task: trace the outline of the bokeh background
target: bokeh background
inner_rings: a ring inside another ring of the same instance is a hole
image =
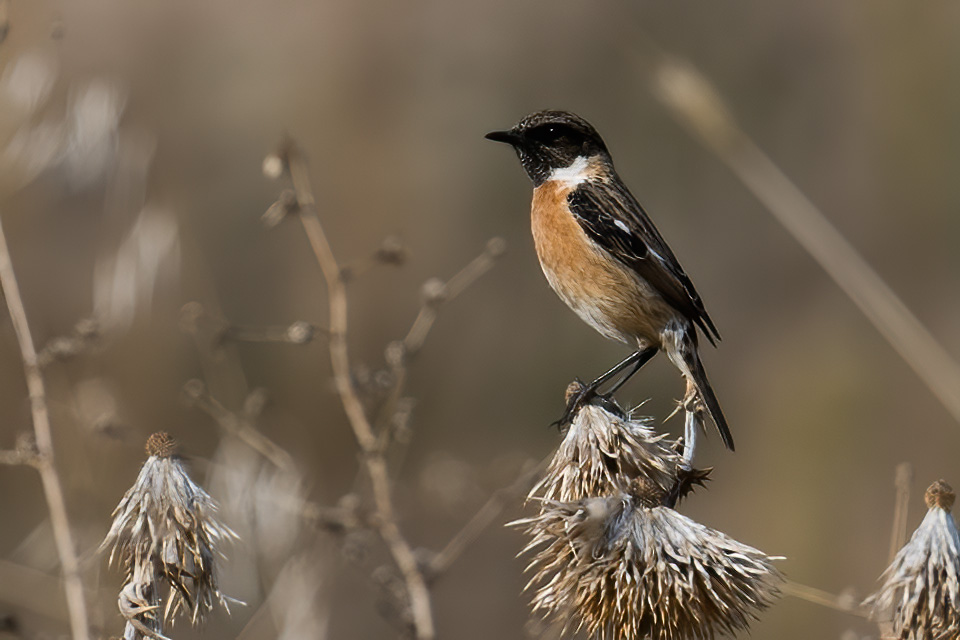
[[[321,217],[340,261],[361,262],[388,236],[400,237],[410,257],[402,267],[373,268],[349,284],[352,353],[359,373],[381,369],[385,344],[404,336],[420,306],[420,287],[429,277],[449,278],[498,235],[509,247],[493,270],[443,310],[411,372],[407,394],[415,399],[409,442],[393,460],[402,528],[415,547],[439,550],[491,494],[556,445],[563,390],[573,376],[591,378],[627,353],[582,324],[549,290],[535,259],[528,228],[529,184],[511,151],[482,138],[538,108],[566,108],[589,118],[604,135],[622,173],[690,273],[724,339],[703,355],[739,446],[729,455],[711,433],[698,462],[716,467],[711,485],[683,505],[683,513],[784,559],[789,578],[831,592],[869,593],[888,559],[896,464],[909,460],[916,470],[908,525],[920,522],[923,488],[938,477],[960,484],[960,427],[852,303],[729,171],[670,117],[651,94],[643,62],[652,44],[688,60],[715,84],[743,128],[848,237],[954,357],[960,356],[960,9],[955,2],[516,2],[225,0],[147,2],[12,0],[3,5],[10,28],[0,50],[0,209],[30,321],[41,345],[96,314],[107,334],[93,349],[47,368],[57,457],[97,626],[105,636],[122,630],[114,599],[121,578],[95,552],[116,503],[137,475],[147,434],[166,429],[180,440],[198,478],[225,504],[224,515],[245,536],[224,568],[224,590],[249,604],[212,620],[203,637],[395,637],[396,630],[378,614],[375,566],[386,561],[374,540],[342,540],[275,514],[251,526],[249,509],[290,491],[326,505],[358,492],[356,446],[332,387],[326,344],[242,344],[234,347],[249,388],[264,388],[271,398],[257,426],[292,454],[299,476],[279,479],[204,414],[181,401],[184,382],[205,376],[195,340],[181,330],[181,306],[194,299],[228,322],[254,327],[326,322],[325,288],[301,228],[293,219],[267,230],[259,220],[282,188],[262,175],[261,161],[288,132],[308,154]],[[55,582],[58,569],[39,478],[27,467],[0,467],[0,612],[12,629],[0,637],[62,637],[68,630]],[[520,534],[499,525],[524,513],[518,498],[432,589],[439,638],[537,638],[527,613]],[[876,637],[876,626],[850,615],[786,597],[753,627],[753,638]],[[0,322],[0,449],[30,429],[30,413],[15,336],[6,315]],[[683,389],[675,369],[659,357],[622,391],[621,398],[662,421]],[[243,406],[242,382],[212,388],[229,409]],[[196,637],[185,624],[172,637]]]

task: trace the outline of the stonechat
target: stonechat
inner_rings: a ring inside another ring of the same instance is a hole
[[[550,286],[578,316],[606,337],[635,346],[637,351],[587,386],[569,403],[563,421],[570,418],[577,407],[597,396],[598,388],[628,368],[632,368],[606,395],[611,394],[661,349],[680,370],[687,386],[683,405],[687,412],[687,440],[691,449],[705,407],[728,449],[734,450],[733,440],[719,403],[701,363],[698,350],[698,328],[713,345],[721,338],[688,276],[644,210],[619,177],[605,143],[592,125],[571,112],[548,110],[530,114],[509,130],[490,132],[485,138],[512,145],[533,185],[532,232],[539,260]]]

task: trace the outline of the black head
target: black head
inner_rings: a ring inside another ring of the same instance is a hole
[[[609,154],[602,139],[595,129],[584,119],[570,112],[553,110],[546,110],[530,114],[509,130],[488,133],[485,138],[512,145],[516,151],[526,172],[536,187],[545,182],[553,170],[569,166],[579,157],[601,156],[609,162]]]

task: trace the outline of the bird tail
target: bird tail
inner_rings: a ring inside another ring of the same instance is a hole
[[[671,332],[669,344],[666,349],[668,356],[683,373],[688,383],[688,396],[685,400],[690,401],[694,393],[705,407],[716,427],[726,448],[734,452],[734,445],[733,438],[717,398],[708,379],[699,357],[695,329],[691,327],[687,330]]]
[[[695,350],[694,349],[689,367],[698,395],[706,406],[712,420],[716,426],[725,447],[731,451],[735,450],[733,438],[717,398],[708,379],[705,371]]]

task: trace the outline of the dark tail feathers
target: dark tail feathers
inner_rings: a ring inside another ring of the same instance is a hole
[[[714,392],[695,349],[691,352],[693,356],[688,363],[699,394],[720,434],[722,440],[726,448],[731,451],[735,450],[733,438],[717,398]]]

